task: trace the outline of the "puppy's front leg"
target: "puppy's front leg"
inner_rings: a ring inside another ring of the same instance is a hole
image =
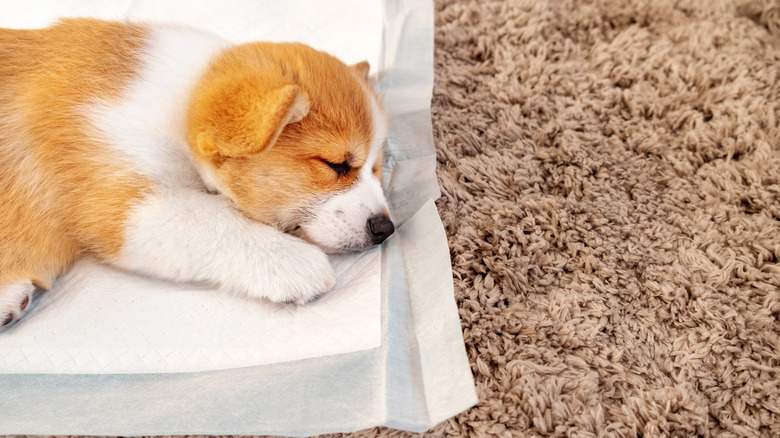
[[[268,299],[275,302],[306,302],[329,290],[335,283],[334,273],[324,252],[318,248],[295,237],[285,234],[270,226],[250,221],[235,211],[224,197],[193,191],[179,191],[165,194],[156,193],[146,198],[133,209],[129,218],[123,247],[119,256],[108,261],[114,265],[132,271],[181,282],[206,281],[251,297]]]

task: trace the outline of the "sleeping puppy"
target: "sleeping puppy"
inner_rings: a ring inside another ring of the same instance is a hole
[[[181,282],[208,282],[232,292],[276,302],[306,302],[332,288],[335,278],[326,254],[358,250],[383,242],[394,230],[380,183],[382,150],[387,127],[386,114],[367,80],[368,63],[348,67],[334,57],[297,43],[258,43],[231,45],[214,36],[187,28],[80,19],[63,21],[42,31],[0,29],[0,326],[7,327],[19,319],[29,304],[36,286],[44,289],[75,260],[86,255],[135,273]]]

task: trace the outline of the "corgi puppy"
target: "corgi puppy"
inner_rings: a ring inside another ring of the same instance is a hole
[[[36,287],[48,289],[55,278],[77,258],[88,256],[130,272],[180,282],[206,282],[231,292],[275,302],[306,302],[331,289],[336,279],[326,254],[360,250],[383,242],[394,230],[380,182],[387,116],[367,79],[368,63],[348,66],[331,56],[301,44],[263,42],[233,45],[215,36],[183,27],[112,22],[89,19],[68,19],[41,30],[0,29],[0,326],[9,327],[25,313]]]

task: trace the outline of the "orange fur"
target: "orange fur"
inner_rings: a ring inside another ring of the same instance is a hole
[[[294,228],[295,208],[314,196],[346,188],[354,182],[358,171],[367,158],[372,136],[372,120],[366,90],[355,78],[364,79],[368,66],[364,62],[350,69],[334,57],[300,44],[253,43],[236,47],[224,53],[212,63],[201,84],[195,91],[189,117],[189,136],[195,155],[212,167],[226,190],[230,191],[238,208],[251,218],[290,231]],[[296,97],[308,99],[308,112],[303,120],[287,125],[280,134],[271,131],[286,116]],[[352,170],[339,177],[325,162],[348,163]],[[245,123],[245,113],[258,123]],[[373,168],[378,174],[381,161],[380,156]],[[276,138],[273,147],[268,148],[268,138]],[[240,151],[236,149],[235,144],[243,145]],[[272,96],[261,99],[257,96]]]
[[[83,19],[66,21],[43,30],[0,30],[0,188],[0,286],[27,278],[44,287],[71,262],[86,253],[108,260],[121,252],[126,221],[133,203],[149,194],[154,183],[122,164],[111,147],[101,143],[82,113],[85,107],[97,101],[119,102],[140,67],[148,31],[140,25]],[[238,209],[248,217],[294,233],[301,206],[314,197],[350,187],[368,157],[374,134],[366,62],[349,68],[334,57],[300,44],[253,43],[233,47],[222,52],[208,67],[187,104],[188,112],[187,134],[194,158],[213,176]],[[381,173],[381,155],[370,165],[377,176]],[[334,164],[345,171],[334,172]]]
[[[104,99],[116,99],[133,75],[138,63],[137,51],[144,43],[144,29],[137,26],[93,20],[68,21],[43,30],[16,30],[0,29],[0,188],[0,285],[23,279],[32,279],[43,287],[75,258],[87,252],[106,258],[116,254],[122,246],[123,223],[131,201],[140,196],[149,187],[145,180],[121,166],[96,142],[78,113],[80,105],[89,104],[94,95]]]

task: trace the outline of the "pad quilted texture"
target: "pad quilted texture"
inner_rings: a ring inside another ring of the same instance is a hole
[[[334,258],[337,285],[333,292],[306,306],[280,305],[227,296],[222,292],[201,288],[161,283],[126,274],[88,262],[81,262],[61,279],[53,290],[38,296],[33,310],[18,327],[4,335],[0,348],[0,369],[5,373],[148,373],[205,371],[291,361],[374,348],[379,345],[381,336],[379,287],[380,275],[380,252],[375,249],[354,256]],[[151,307],[140,303],[156,303]]]

